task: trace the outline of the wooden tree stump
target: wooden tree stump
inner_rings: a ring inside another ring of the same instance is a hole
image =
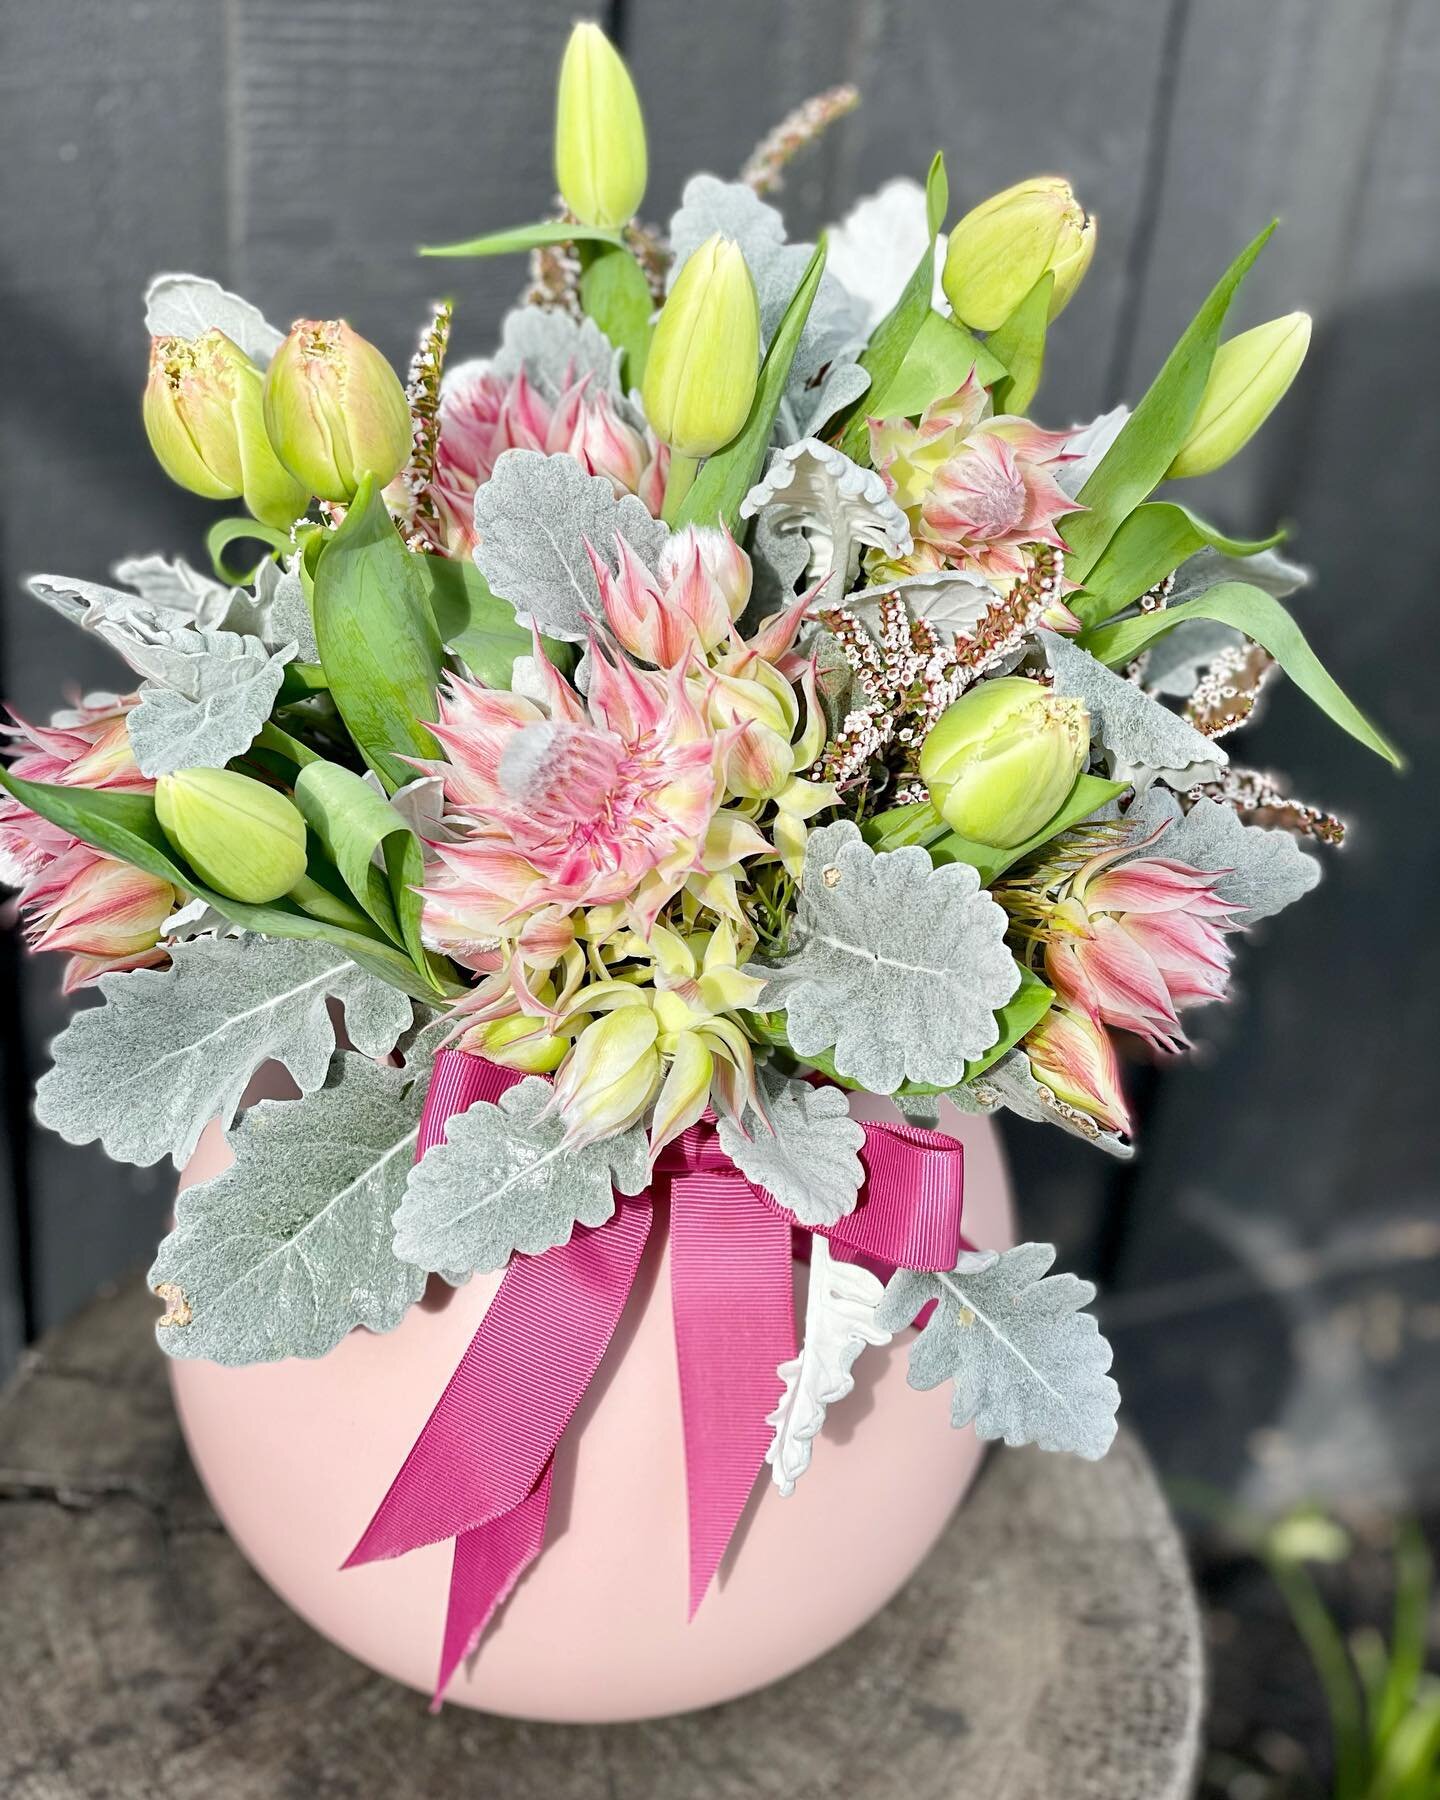
[[[1179,1541],[1142,1450],[1124,1434],[1102,1464],[1001,1449],[923,1570],[878,1619],[820,1662],[769,1690],[696,1715],[612,1728],[532,1726],[452,1708],[429,1718],[423,1698],[368,1671],[315,1635],[262,1584],[226,1537],[189,1466],[149,1327],[153,1306],[139,1284],[100,1300],[37,1347],[0,1403],[0,1788],[8,1800],[149,1800],[161,1792],[227,1800],[368,1800],[372,1796],[494,1794],[517,1800],[975,1800],[1178,1800],[1190,1791],[1197,1745],[1203,1669],[1196,1610]]]

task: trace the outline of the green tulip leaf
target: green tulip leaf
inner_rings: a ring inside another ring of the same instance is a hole
[[[206,902],[230,922],[268,937],[324,940],[335,944],[357,964],[415,998],[433,1000],[435,991],[408,958],[378,936],[373,937],[315,918],[284,901],[260,905],[238,902],[211,889],[176,860],[155,815],[154,801],[149,795],[33,783],[0,768],[0,786],[40,816],[102,852],[161,879]],[[464,991],[457,981],[443,983],[447,995]]]
[[[615,231],[585,226],[571,221],[543,221],[498,231],[467,240],[440,246],[421,246],[418,255],[441,258],[484,257],[524,252],[543,247],[573,243],[595,243],[623,247],[623,237]]]
[[[952,832],[930,843],[931,858],[937,863],[964,862],[977,869],[983,886],[987,887],[1009,868],[1065,831],[1087,819],[1108,802],[1126,791],[1128,783],[1082,773],[1064,804],[1050,820],[1029,838],[1016,846],[1000,847],[981,844]]]
[[[739,519],[739,507],[758,477],[785,391],[789,373],[824,271],[826,247],[822,236],[775,332],[761,366],[755,394],[745,425],[731,442],[704,462],[680,509],[675,529],[691,524],[714,525],[719,521],[733,530]]]
[[[987,349],[1005,365],[1006,373],[992,388],[996,414],[1023,414],[1038,388],[1043,371],[1045,342],[1054,283],[1054,271],[1047,270],[1003,323],[986,340]]]
[[[296,805],[329,854],[349,891],[371,920],[426,973],[428,964],[420,933],[421,900],[415,889],[424,879],[423,850],[416,835],[397,810],[362,777],[332,762],[316,759],[306,763],[295,782],[294,795]],[[377,850],[383,859],[383,867],[374,861]]]
[[[930,311],[934,277],[934,242],[948,211],[948,181],[943,155],[937,152],[928,171],[926,186],[927,238],[925,248],[898,301],[874,329],[859,362],[870,378],[868,393],[873,396],[883,394],[896,378],[915,339]],[[866,407],[864,394],[843,414],[839,447],[854,460],[864,460],[867,447],[867,418],[875,406]]]
[[[372,477],[365,477],[340,527],[326,544],[316,565],[313,602],[316,637],[332,697],[362,756],[391,792],[413,777],[414,769],[404,758],[433,758],[440,750],[425,723],[437,717],[436,692],[443,668],[442,643],[413,557],[403,545]]]
[[[989,386],[1005,375],[1005,366],[990,349],[955,320],[932,311],[926,313],[898,371],[882,393],[867,402],[866,415],[887,418],[916,417],[935,401],[948,397],[963,385],[973,368],[982,382]]]
[[[624,246],[600,246],[586,259],[580,282],[580,298],[584,311],[598,325],[613,345],[624,352],[624,381],[629,388],[639,388],[643,380],[655,306],[648,279],[636,257]]]
[[[511,603],[495,595],[473,561],[412,552],[417,573],[426,588],[437,627],[446,649],[453,652],[479,682],[490,688],[509,690],[515,658],[532,654],[531,632],[517,623]],[[552,661],[566,652],[557,640],[548,641]]]
[[[1169,502],[1149,502],[1136,507],[1123,522],[1089,574],[1084,591],[1067,601],[1085,625],[1095,625],[1113,616],[1171,573],[1192,555],[1207,546],[1229,557],[1251,557],[1284,541],[1283,530],[1259,541],[1227,537],[1183,506]]]
[[[1201,308],[1077,498],[1087,510],[1068,516],[1060,528],[1069,548],[1066,575],[1083,583],[1122,524],[1162,481],[1197,412],[1206,385],[1226,313],[1238,287],[1276,227],[1272,221],[1234,261]]]
[[[1077,642],[1100,661],[1114,668],[1129,664],[1149,644],[1188,619],[1208,619],[1232,626],[1266,650],[1298,688],[1347,733],[1400,769],[1405,765],[1402,755],[1345,695],[1318,659],[1287,609],[1271,595],[1247,583],[1225,582],[1184,604],[1086,630]]]

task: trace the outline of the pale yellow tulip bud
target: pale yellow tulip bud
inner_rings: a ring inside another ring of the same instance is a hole
[[[412,446],[412,424],[404,389],[383,354],[342,320],[298,320],[268,366],[264,385],[264,422],[271,442],[284,465],[321,499],[338,503],[350,502],[367,472],[381,488],[406,464]]]
[[[1248,442],[1288,390],[1304,360],[1311,334],[1311,316],[1298,311],[1246,331],[1218,346],[1199,407],[1188,432],[1166,474],[1169,479],[1198,476],[1220,468]]]
[[[558,85],[555,139],[555,170],[558,188],[570,212],[584,225],[606,229],[622,227],[636,214],[645,191],[647,176],[646,134],[639,101],[624,61],[597,24],[582,21],[575,25],[564,53]]]
[[[159,777],[154,793],[156,816],[168,840],[208,886],[221,895],[250,904],[267,904],[289,893],[305,875],[307,858],[305,821],[295,804],[285,795],[253,778],[226,769],[192,768]]]
[[[1056,175],[1023,180],[980,204],[962,218],[950,234],[941,284],[959,321],[972,328],[989,331],[1001,326],[1048,269],[1056,275],[1048,314],[1053,320],[1072,296],[1094,255],[1096,220],[1086,217],[1068,182]]]
[[[684,264],[658,318],[646,366],[642,393],[646,415],[658,438],[679,457],[694,460],[714,453],[735,437],[745,423],[754,397],[760,357],[760,316],[754,284],[740,247],[717,233],[700,246]]]
[[[1089,715],[1079,699],[1058,696],[1038,682],[1020,677],[1006,677],[979,683],[948,708],[926,738],[918,764],[935,806],[952,830],[973,841],[999,848],[1024,843],[1059,810],[1082,768],[1089,748]]]

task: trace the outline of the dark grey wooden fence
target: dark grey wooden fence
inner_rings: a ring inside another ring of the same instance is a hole
[[[1084,417],[1142,388],[1220,268],[1272,213],[1286,226],[1245,287],[1241,325],[1304,304],[1317,316],[1316,342],[1296,390],[1261,442],[1209,482],[1202,504],[1238,530],[1285,517],[1322,580],[1304,599],[1306,627],[1328,664],[1409,749],[1415,772],[1402,783],[1282,689],[1246,750],[1357,823],[1321,890],[1241,959],[1239,1002],[1198,1021],[1213,1055],[1138,1081],[1148,1116],[1145,1155],[1123,1172],[1057,1134],[1021,1125],[1007,1132],[1030,1229],[1056,1235],[1072,1265],[1107,1278],[1122,1379],[1172,1466],[1223,1476],[1226,1458],[1255,1453],[1279,1485],[1352,1473],[1401,1481],[1429,1440],[1405,1430],[1436,1361],[1436,934],[1437,591],[1440,284],[1440,8],[1428,0],[765,0],[709,7],[617,0],[604,20],[630,57],[650,119],[653,175],[645,213],[663,219],[689,170],[735,171],[753,142],[796,101],[842,79],[860,86],[864,106],[795,167],[782,200],[795,227],[811,231],[892,174],[920,174],[938,144],[965,205],[1027,172],[1064,169],[1102,221],[1097,264],[1057,330],[1039,410],[1051,424]],[[207,510],[165,483],[148,456],[137,417],[145,349],[138,298],[146,276],[166,266],[204,271],[251,296],[274,318],[343,312],[399,361],[437,291],[456,296],[458,347],[481,352],[523,273],[516,263],[425,264],[413,246],[539,215],[548,203],[551,82],[574,0],[144,0],[4,0],[0,7],[0,526],[5,564],[1,688],[24,713],[44,714],[68,687],[115,680],[106,658],[19,594],[18,573],[45,567],[101,578],[116,556],[168,546],[196,553]],[[63,1015],[53,962],[21,960],[8,933],[0,963],[6,1152],[0,1171],[0,1362],[149,1247],[169,1203],[171,1172],[125,1170],[32,1131],[25,1092]]]

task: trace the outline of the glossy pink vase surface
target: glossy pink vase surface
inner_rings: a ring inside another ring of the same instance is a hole
[[[970,1484],[983,1451],[971,1431],[949,1426],[950,1388],[918,1393],[905,1382],[911,1332],[859,1358],[854,1393],[834,1405],[794,1494],[782,1498],[764,1469],[716,1584],[688,1625],[684,1454],[664,1221],[660,1216],[616,1337],[558,1452],[547,1545],[447,1692],[446,1701],[539,1721],[596,1722],[652,1717],[713,1704],[773,1681],[819,1656],[867,1621],[916,1570]],[[343,1572],[340,1566],[382,1498],[473,1336],[501,1279],[489,1275],[453,1291],[438,1283],[389,1335],[356,1330],[324,1358],[232,1369],[197,1360],[172,1364],[177,1409],[197,1469],[230,1534],[264,1579],[316,1629],[369,1666],[428,1693],[438,1665],[452,1551],[448,1543]],[[1005,1249],[1015,1238],[1005,1172],[993,1124],[952,1114],[942,1124],[965,1143],[965,1230],[970,1242]],[[184,1175],[186,1185],[213,1177],[230,1159],[221,1132],[210,1127]],[[859,1117],[895,1118],[889,1102],[857,1099]],[[803,1321],[805,1268],[796,1265],[797,1323]]]

